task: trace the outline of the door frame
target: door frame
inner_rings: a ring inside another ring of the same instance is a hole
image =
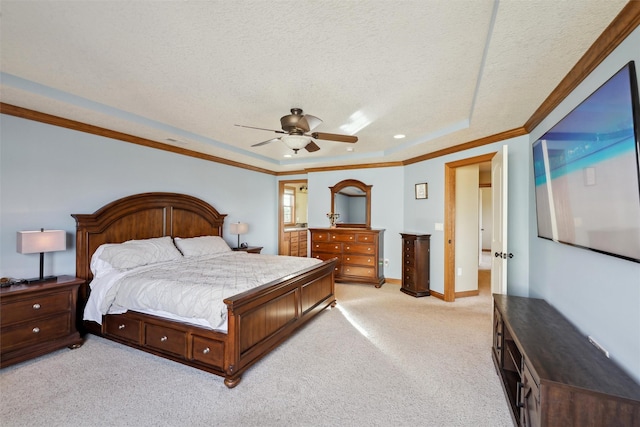
[[[284,194],[285,185],[288,184],[308,184],[308,179],[297,179],[295,180],[283,180],[279,181],[279,187],[277,205],[278,203],[278,254],[282,254],[281,252],[284,245],[284,230],[283,217],[284,217],[282,201]]]
[[[449,302],[455,301],[455,220],[456,206],[455,202],[456,196],[456,168],[490,161],[497,152],[492,152],[487,154],[459,160],[453,162],[445,163],[445,192],[444,209],[445,213],[444,224],[444,293],[443,297],[444,301]]]

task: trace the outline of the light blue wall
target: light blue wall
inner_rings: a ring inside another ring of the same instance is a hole
[[[224,238],[234,247],[238,238],[228,232],[228,223],[238,221],[249,223],[249,233],[241,238],[250,244],[264,246],[264,253],[277,253],[277,242],[273,224],[277,223],[277,189],[275,176],[259,173],[66,129],[0,114],[0,238],[0,276],[25,278],[38,276],[39,254],[24,255],[16,253],[16,232],[22,230],[37,230],[41,228],[66,230],[68,237],[68,251],[45,254],[45,274],[75,274],[75,222],[70,213],[92,213],[107,203],[121,197],[143,192],[160,191],[184,193],[198,197],[212,204],[220,213],[227,214]]]
[[[640,382],[640,264],[538,238],[536,229],[533,179],[530,177],[529,198],[532,207],[530,216],[531,256],[530,293],[532,297],[544,298],[578,326],[582,334],[592,336],[609,351],[611,356]],[[536,140],[621,68],[630,60],[635,60],[636,72],[640,69],[640,28],[636,30],[578,86],[530,135],[530,144]]]

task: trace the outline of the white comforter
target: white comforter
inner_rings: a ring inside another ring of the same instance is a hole
[[[103,314],[123,313],[130,310],[153,314],[189,322],[219,330],[226,330],[227,310],[224,299],[299,271],[321,262],[317,259],[283,256],[248,254],[244,252],[227,252],[213,256],[190,258],[150,265],[123,272],[116,271],[91,281],[91,294],[85,310],[84,319],[101,323]]]

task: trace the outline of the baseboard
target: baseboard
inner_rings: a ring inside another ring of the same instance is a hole
[[[455,292],[455,298],[460,298],[474,296],[478,296],[479,294],[479,290],[471,290],[469,291]]]
[[[402,283],[401,279],[385,278],[385,284],[401,285]]]

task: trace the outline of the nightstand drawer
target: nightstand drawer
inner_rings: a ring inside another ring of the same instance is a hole
[[[71,306],[71,292],[67,290],[62,292],[41,296],[36,296],[20,300],[13,301],[7,304],[3,304],[0,311],[0,325],[6,326],[31,319],[45,317],[52,314],[70,310]]]
[[[49,318],[29,321],[18,325],[2,328],[2,338],[0,341],[0,347],[2,352],[47,341],[54,340],[69,335],[71,331],[71,313],[62,313],[62,314]]]

